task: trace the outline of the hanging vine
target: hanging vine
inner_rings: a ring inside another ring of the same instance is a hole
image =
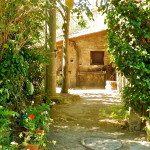
[[[112,60],[117,67],[119,71],[121,71],[128,80],[129,84],[124,88],[123,92],[123,96],[126,106],[134,108],[137,112],[140,111],[142,105],[146,110],[150,105],[150,4],[149,0],[139,0],[141,1],[133,0],[103,0],[101,8],[106,15],[106,22],[108,26],[108,50],[111,55]]]

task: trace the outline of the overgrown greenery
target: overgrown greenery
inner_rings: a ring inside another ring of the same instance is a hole
[[[10,147],[10,143],[13,139],[15,128],[20,126],[16,118],[21,119],[22,115],[22,110],[27,113],[27,109],[35,99],[36,94],[40,94],[43,89],[44,67],[43,63],[47,62],[47,58],[44,51],[44,46],[42,45],[44,37],[44,21],[46,21],[49,16],[46,16],[45,9],[48,11],[58,6],[54,5],[54,1],[36,0],[0,0],[0,107],[3,109],[0,109],[0,115],[1,117],[0,124],[5,123],[0,127],[0,132],[7,130],[9,134],[5,134],[5,139],[8,139],[8,141],[3,143],[8,147]],[[48,106],[46,105],[40,105],[43,110]],[[12,114],[10,115],[4,114],[6,112]],[[62,2],[59,0],[57,0],[57,3]],[[32,105],[33,109],[37,107]],[[35,102],[34,105],[39,104]],[[2,135],[0,138],[4,139]],[[2,146],[5,147],[1,141]],[[45,121],[47,125],[49,124]],[[4,149],[10,149],[6,148]]]
[[[100,109],[99,111],[99,115],[100,119],[107,118],[116,120],[120,121],[124,120],[128,120],[129,114],[130,113],[126,110],[125,109],[123,106],[123,104],[118,104],[120,105],[110,107],[109,110],[106,111],[106,109]]]
[[[11,1],[10,0],[6,1],[2,1],[1,6],[0,24],[1,30],[1,37],[2,41],[0,44],[0,52],[1,56],[0,61],[0,94],[1,94],[0,98],[1,104],[6,106],[6,104],[11,103],[17,107],[18,103],[24,99],[28,99],[30,95],[33,95],[33,90],[37,91],[38,86],[37,82],[41,82],[40,64],[42,63],[42,54],[40,58],[40,50],[35,48],[36,44],[40,42],[41,33],[39,32],[43,29],[41,22],[43,17],[41,13],[41,8],[36,1],[19,1],[15,0]],[[43,7],[45,6],[40,5]],[[34,90],[33,88],[34,85]]]
[[[121,71],[128,80],[128,85],[124,88],[123,92],[123,96],[126,106],[134,108],[138,112],[140,112],[142,108],[147,109],[150,104],[150,4],[149,0],[144,0],[140,1],[136,0],[106,0],[108,1],[103,1],[102,6],[104,13],[106,13],[106,22],[108,25],[108,49],[112,57],[112,62],[116,65],[118,70]]]
[[[0,131],[5,133],[4,139],[8,142],[4,142],[6,147],[6,148],[2,142],[0,144],[5,149],[9,149],[11,140],[16,139],[14,133],[18,125],[16,120],[16,116],[20,115],[20,113],[23,108],[26,109],[32,102],[34,95],[40,93],[43,88],[42,83],[44,77],[43,72],[43,64],[46,60],[44,50],[41,43],[42,35],[43,29],[44,31],[43,24],[45,17],[44,11],[45,5],[44,0],[19,0],[21,1],[15,0],[11,0],[3,1],[5,0],[0,0],[0,106],[4,109],[0,109],[0,114],[1,118],[0,123],[5,123],[1,127]],[[40,106],[44,109],[45,106]],[[0,138],[4,137],[2,135]]]
[[[85,28],[87,25],[87,20],[85,20],[85,17],[86,15],[89,20],[93,20],[93,15],[90,8],[90,4],[88,0],[81,0],[76,3],[75,4],[74,9],[73,7],[72,13],[73,13],[77,14],[77,18],[79,21],[78,20],[78,25],[79,25],[83,28]]]
[[[0,140],[0,145],[7,146],[9,145],[11,140],[10,136],[12,131],[9,129],[11,129],[10,127],[11,121],[10,123],[9,117],[15,116],[17,114],[13,111],[9,111],[4,108],[5,107],[0,106],[0,135],[1,133]]]

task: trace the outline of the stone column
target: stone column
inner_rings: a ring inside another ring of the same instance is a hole
[[[135,112],[133,108],[130,107],[129,110],[129,115],[130,113],[129,120],[129,130],[132,131],[137,131],[141,130],[141,123],[142,125],[141,115]]]

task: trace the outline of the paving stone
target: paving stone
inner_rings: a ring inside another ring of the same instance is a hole
[[[122,145],[121,141],[114,139],[109,139],[99,138],[89,137],[91,138],[86,138],[81,141],[82,145],[92,150],[116,150],[122,147]]]

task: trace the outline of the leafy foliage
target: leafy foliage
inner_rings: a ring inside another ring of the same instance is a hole
[[[103,7],[102,5],[103,11],[107,14],[106,21],[108,25],[108,43],[109,51],[112,56],[112,60],[117,67],[119,71],[121,71],[128,80],[129,84],[125,87],[123,91],[123,95],[125,102],[126,106],[130,106],[138,112],[141,108],[142,104],[146,109],[150,104],[150,9],[150,5],[149,1],[143,0],[144,1],[128,0],[108,0],[103,2]]]
[[[2,10],[0,16],[1,37],[2,42],[0,44],[0,73],[1,71],[0,78],[0,102],[3,106],[9,103],[11,106],[13,103],[13,110],[18,111],[18,104],[29,98],[34,92],[38,92],[43,76],[41,73],[42,71],[41,62],[42,64],[44,55],[37,47],[41,38],[41,33],[43,28],[42,23],[44,19],[44,14],[42,10],[44,7],[42,0],[36,1],[27,1],[29,0],[21,1],[13,0],[13,1],[10,0],[6,1],[2,1],[0,8]]]
[[[90,4],[88,0],[79,0],[79,1],[75,3],[75,7],[73,8],[72,13],[78,14],[77,15],[77,19],[79,20],[78,23],[81,27],[85,28],[87,25],[87,20],[86,22],[85,17],[86,15],[89,20],[93,20],[93,15],[90,8]]]
[[[10,123],[9,117],[16,115],[16,113],[12,111],[7,110],[7,109],[2,106],[0,106],[0,134],[1,132],[0,141],[0,145],[6,146],[9,145],[11,139],[10,138],[11,131],[10,128],[11,130],[10,126],[11,122]]]
[[[83,27],[84,28],[86,27],[87,23],[86,18],[85,20],[86,16],[89,20],[93,20],[93,14],[90,8],[90,4],[91,5],[89,1],[90,0],[80,0],[76,2],[75,0],[73,3],[73,0],[67,0],[65,1],[66,3],[61,2],[60,0],[56,0],[58,7],[57,5],[58,9],[57,7],[58,13],[59,11],[61,15],[64,20],[66,19],[65,17],[66,5],[68,8],[69,4],[71,8],[74,7],[72,8],[74,9],[71,9],[71,13],[74,14],[76,14],[77,17],[76,17],[78,21],[77,21],[79,26]]]
[[[43,22],[45,19],[44,9],[45,9],[45,0],[11,0],[3,1],[5,0],[0,0],[0,61],[0,105],[6,109],[0,110],[1,121],[0,119],[1,128],[5,130],[11,130],[11,128],[15,128],[17,125],[14,115],[10,115],[16,112],[20,112],[22,109],[31,104],[32,100],[32,96],[40,92],[42,88],[43,72],[43,67],[42,63],[46,61],[45,57],[45,53],[43,51],[43,47],[41,43],[42,34],[43,30]],[[11,140],[13,140],[12,134],[7,131],[4,139],[8,141],[4,145],[9,147]],[[0,139],[3,138],[3,136],[0,136]],[[5,114],[9,112],[11,114]]]
[[[23,145],[25,145],[25,146],[29,144],[34,145],[43,145],[44,144],[45,146],[44,134],[33,132],[26,132],[26,134],[25,132],[26,136],[24,140]]]
[[[9,0],[5,1],[1,0],[0,11],[1,9],[0,19],[1,37],[0,37],[2,42],[0,43],[0,47],[1,59],[2,59],[7,49],[10,48],[10,44],[11,44],[13,52],[18,53],[19,51],[28,41],[37,42],[37,39],[41,39],[39,38],[40,32],[38,31],[42,29],[41,23],[40,21],[45,18],[44,17],[42,7],[43,9],[44,5],[42,2],[42,0],[35,1],[23,0],[17,1],[19,0],[12,0],[14,1]]]
[[[104,109],[100,109],[99,111],[99,115],[100,119],[102,119],[107,118],[116,120],[120,121],[123,120],[128,119],[128,115],[129,116],[127,109],[126,111],[122,104],[118,105],[117,104],[117,108],[116,106],[114,107],[115,106],[110,107],[108,111],[107,111]]]
[[[48,111],[50,110],[50,106],[43,103],[44,104],[36,106],[32,107],[34,106],[30,106],[26,109],[22,111],[25,113],[26,113],[26,114],[23,119],[22,125],[28,129],[33,130],[31,131],[35,131],[38,128],[42,129],[46,129],[43,127],[50,122],[50,119]]]

